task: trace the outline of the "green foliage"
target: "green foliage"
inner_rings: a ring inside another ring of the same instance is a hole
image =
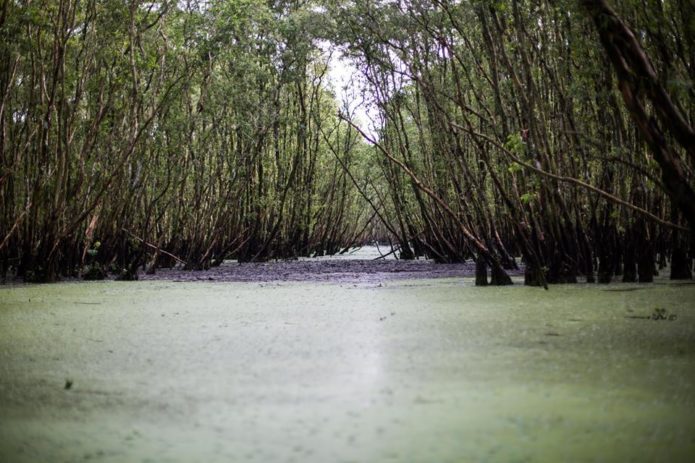
[[[504,144],[505,148],[515,154],[519,154],[520,155],[525,153],[526,146],[521,137],[520,133],[511,133],[507,138]]]
[[[115,261],[132,276],[135,262],[145,260],[159,246],[179,253],[197,269],[229,255],[241,259],[304,255],[345,244],[376,208],[380,215],[366,233],[403,242],[418,237],[440,256],[455,260],[470,257],[471,240],[461,235],[461,222],[482,242],[515,241],[512,231],[499,239],[492,230],[512,230],[511,217],[550,230],[589,227],[605,216],[604,202],[597,203],[590,194],[529,172],[510,159],[509,152],[557,176],[576,178],[629,201],[645,172],[659,171],[630,124],[598,41],[577,2],[483,1],[351,1],[303,2],[247,0],[172,2],[75,1],[9,2],[0,30],[0,88],[4,89],[0,191],[0,229],[7,231],[21,218],[0,259],[26,264],[28,278],[42,279],[64,263],[79,265],[85,249],[91,260]],[[693,114],[691,57],[674,32],[692,29],[691,19],[670,2],[625,2],[615,7],[637,27],[667,89],[686,114]],[[363,97],[377,121],[377,146],[370,146],[337,115],[340,103],[329,89],[327,60],[318,47],[332,40],[336,53],[352,59],[358,78],[355,101]],[[153,246],[131,237],[127,253],[120,248],[123,227]],[[617,167],[605,158],[619,156],[638,169]],[[621,234],[631,214],[611,218]],[[647,204],[661,204],[660,192],[649,191]],[[582,224],[567,223],[558,211],[581,218]],[[517,207],[537,202],[542,193],[546,209]],[[520,132],[531,127],[534,138],[526,142]],[[85,231],[102,240],[90,247]],[[510,248],[523,250],[526,244],[514,242]],[[55,260],[39,267],[41,259]]]
[[[538,198],[538,194],[535,192],[528,192],[523,194],[519,197],[520,201],[524,204],[529,204],[536,201]]]
[[[512,162],[507,169],[507,171],[511,174],[515,174],[523,170],[523,166],[520,164],[516,162]]]

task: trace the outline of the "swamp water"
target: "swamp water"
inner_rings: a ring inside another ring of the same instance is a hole
[[[231,461],[282,462],[356,462],[695,461],[695,285],[663,281],[648,285],[556,285],[549,291],[526,287],[474,288],[470,279],[433,279],[378,284],[105,282],[0,287],[0,462],[70,461],[138,462]],[[662,308],[676,320],[650,320],[656,308]]]

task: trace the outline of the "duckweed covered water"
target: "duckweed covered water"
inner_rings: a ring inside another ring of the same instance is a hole
[[[477,288],[460,280],[391,281],[380,285],[133,282],[101,282],[0,288],[0,462],[67,461],[143,462],[188,461],[331,462],[691,461],[695,453],[695,285],[674,285],[664,282],[651,285],[555,286],[549,291],[523,287]],[[648,320],[655,308],[664,308],[676,320]]]

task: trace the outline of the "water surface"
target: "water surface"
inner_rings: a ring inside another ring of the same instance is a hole
[[[0,461],[133,461],[384,462],[637,461],[692,461],[695,449],[695,285],[556,285],[549,291],[523,287],[475,288],[470,280],[440,279],[434,280],[370,282],[366,284],[109,282],[0,287]],[[664,308],[676,320],[647,320],[655,308]]]

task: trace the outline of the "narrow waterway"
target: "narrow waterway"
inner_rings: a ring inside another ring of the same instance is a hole
[[[186,282],[164,281],[65,283],[46,285],[0,287],[0,461],[17,462],[56,461],[152,462],[217,461],[300,462],[625,461],[690,461],[695,452],[695,285],[661,281],[648,285],[556,285],[549,291],[526,287],[476,288],[468,278],[403,280],[375,277],[365,281],[309,282]]]

